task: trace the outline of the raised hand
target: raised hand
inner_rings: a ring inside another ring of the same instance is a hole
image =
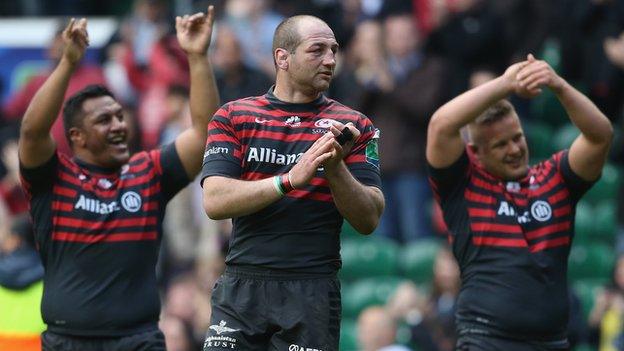
[[[186,15],[182,17],[176,17],[176,30],[178,42],[183,50],[188,54],[206,54],[210,44],[214,19],[214,8],[211,4],[208,8],[207,14],[200,12],[193,15]]]
[[[300,159],[290,171],[290,179],[291,183],[294,188],[301,188],[308,184],[315,175],[317,170],[327,159],[331,157],[334,152],[334,145],[335,139],[332,133],[326,133],[315,141],[309,149],[302,155]]]
[[[87,29],[87,20],[83,18],[77,21],[73,17],[63,31],[62,38],[64,43],[63,58],[73,64],[78,63],[84,55],[89,44],[89,41]]]
[[[523,67],[516,76],[520,89],[536,95],[541,93],[541,88],[545,86],[549,88],[556,93],[563,87],[564,82],[546,61],[536,59],[529,53],[527,62],[529,63]]]

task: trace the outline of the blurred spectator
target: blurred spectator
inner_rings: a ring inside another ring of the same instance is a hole
[[[20,184],[18,152],[17,140],[13,139],[5,141],[5,142],[1,149],[0,158],[6,170],[6,174],[0,180],[0,201],[5,203],[11,215],[15,215],[27,212],[28,210],[28,202]]]
[[[11,96],[4,107],[3,115],[7,120],[19,121],[25,113],[29,103],[39,88],[40,88],[51,73],[51,69],[47,69],[28,80],[23,87]],[[100,67],[83,62],[76,69],[69,82],[65,97],[67,98],[86,86],[92,84],[105,84],[105,79]],[[52,68],[56,66],[61,58],[63,46],[62,37],[62,27],[58,27],[60,28],[55,32],[50,45],[47,49],[46,55],[50,62],[50,67]],[[58,150],[68,155],[72,155],[66,138],[60,113],[53,126],[51,132],[57,144]]]
[[[395,319],[409,326],[411,331],[410,344],[415,345],[422,351],[449,351],[454,350],[456,338],[454,318],[456,299],[458,295],[460,286],[459,269],[455,260],[449,248],[443,247],[437,252],[433,268],[433,280],[430,293],[426,297],[411,281],[401,284],[389,299],[387,306],[388,310]]]
[[[164,315],[160,320],[159,325],[165,336],[166,346],[166,351],[190,351],[198,349],[193,344],[192,338],[188,329],[188,328],[182,320],[176,317],[168,315]]]
[[[620,255],[617,260],[615,266],[611,284],[605,287],[596,297],[593,308],[589,316],[589,325],[594,331],[598,333],[599,345],[599,351],[614,351],[624,349],[624,256]]]
[[[503,37],[505,56],[509,58],[509,64],[525,60],[527,55],[531,53],[536,54],[541,48],[551,26],[550,21],[554,1],[532,0],[488,0],[488,5],[492,10],[496,17],[500,17],[502,21],[502,26],[499,30],[499,35]]]
[[[131,44],[131,50],[134,60],[137,65],[145,67],[149,64],[150,54],[155,43],[161,39],[168,32],[169,28],[167,20],[167,10],[165,0],[134,0],[132,15],[121,24],[121,33],[124,41]]]
[[[446,247],[442,247],[437,253],[433,269],[433,281],[432,290],[429,299],[430,309],[426,317],[427,323],[430,327],[430,332],[439,351],[449,351],[454,349],[456,340],[455,323],[456,300],[458,296],[460,287],[460,272],[456,261],[450,249]]]
[[[365,91],[357,108],[372,118],[376,127],[380,129],[382,140],[379,151],[382,156],[381,168],[382,182],[386,199],[386,207],[380,223],[380,234],[394,239],[400,242],[405,242],[432,235],[430,210],[431,194],[424,168],[424,155],[427,125],[430,117],[436,109],[445,101],[447,96],[446,73],[448,69],[445,61],[422,51],[419,35],[411,13],[391,14],[383,22],[383,40],[386,50],[385,56],[380,57],[378,62],[373,61],[372,65],[378,65],[377,70],[364,70],[364,72],[377,72],[373,77],[366,79],[366,75],[356,73],[356,78],[364,87]],[[369,52],[376,43],[370,42],[364,46]],[[368,55],[367,51],[362,51],[359,55]],[[355,48],[362,44],[354,43]],[[382,55],[375,52],[372,56]]]
[[[34,239],[30,218],[25,214],[15,218],[11,221],[6,211],[2,209],[0,203],[0,312],[0,350],[7,351],[23,351],[40,350],[40,334],[45,328],[39,309],[42,293],[43,268],[33,244]]]
[[[163,20],[167,13],[163,0],[137,0],[133,15],[120,27],[120,36],[126,48],[118,50],[124,55],[123,62],[129,80],[133,88],[139,95],[137,114],[142,136],[143,148],[152,148],[158,145],[159,136],[167,117],[165,103],[170,85],[176,85],[189,86],[189,72],[187,60],[167,22]]]
[[[235,32],[241,43],[243,60],[248,67],[261,70],[271,77],[275,74],[274,64],[271,58],[273,57],[272,50],[273,33],[283,18],[271,9],[267,0],[228,0],[226,4],[225,15],[225,21]]]
[[[617,45],[617,38],[624,29],[624,2],[620,1],[607,0],[575,1],[570,0],[566,2],[568,16],[566,32],[571,33],[566,37],[568,50],[564,51],[563,62],[580,58],[578,66],[578,75],[586,88],[588,97],[613,121],[621,112],[624,93],[624,73],[618,68]]]
[[[410,349],[404,346],[395,344],[397,327],[396,322],[385,308],[378,306],[371,306],[362,311],[358,318],[357,331],[358,329],[358,340],[361,351],[409,351]]]
[[[242,54],[240,41],[237,37],[235,32],[227,24],[223,24],[218,27],[213,59],[217,84],[222,102],[226,103],[243,97],[260,95],[266,92],[272,84],[272,79],[266,75],[263,71],[250,67],[244,62]]]
[[[203,342],[205,333],[210,323],[210,292],[203,291],[200,287],[200,283],[194,274],[186,273],[175,277],[165,293],[164,310],[164,315],[176,318],[188,328],[191,336],[190,340],[194,351]]]
[[[428,39],[428,49],[450,61],[449,72],[450,87],[449,96],[457,95],[467,88],[468,77],[475,67],[485,65],[501,72],[506,66],[509,60],[509,56],[504,48],[506,47],[505,39],[501,32],[501,28],[504,28],[503,18],[491,8],[486,0],[457,0],[453,2],[452,12],[441,25],[432,32]]]

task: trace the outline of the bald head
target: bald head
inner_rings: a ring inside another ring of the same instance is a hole
[[[281,22],[276,29],[274,35],[272,49],[274,54],[276,49],[281,48],[286,50],[292,54],[301,41],[300,27],[307,25],[321,25],[329,27],[323,20],[314,16],[306,15],[296,15],[298,16],[293,16],[286,19]]]

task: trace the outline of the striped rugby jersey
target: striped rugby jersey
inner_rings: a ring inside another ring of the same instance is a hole
[[[34,222],[36,243],[45,269],[42,315],[50,331],[63,334],[93,336],[115,336],[132,334],[157,327],[160,306],[155,271],[162,233],[162,221],[166,204],[189,181],[173,144],[158,150],[138,153],[131,157],[128,164],[117,170],[102,169],[58,153],[42,166],[31,169],[21,168],[22,181],[30,202],[30,209]]]
[[[322,95],[313,102],[298,104],[282,102],[274,96],[271,90],[263,96],[247,98],[228,103],[217,111],[209,125],[208,137],[202,172],[202,180],[209,176],[221,176],[251,181],[261,179],[288,172],[315,140],[327,132],[332,119],[343,123],[352,122],[362,134],[345,160],[348,168],[356,179],[366,185],[380,187],[379,162],[376,149],[378,133],[366,116]],[[245,265],[307,273],[332,273],[337,271],[341,264],[339,235],[343,219],[333,202],[331,192],[322,170],[319,170],[309,185],[302,189],[294,190],[278,201],[255,213],[233,219],[233,231],[226,260],[227,265]]]
[[[557,341],[565,339],[568,318],[567,261],[573,236],[575,206],[579,199],[593,184],[578,177],[570,168],[567,151],[561,151],[542,163],[531,167],[526,177],[515,182],[505,182],[494,177],[471,161],[466,153],[454,164],[444,169],[435,169],[429,166],[431,183],[437,200],[441,206],[455,255],[461,270],[462,287],[458,298],[457,327],[459,332],[488,333],[525,340]]]

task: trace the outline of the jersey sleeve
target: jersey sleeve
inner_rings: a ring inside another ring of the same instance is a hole
[[[465,183],[461,180],[467,179],[470,165],[470,159],[465,149],[459,159],[449,166],[444,168],[435,168],[427,162],[427,167],[432,188],[436,197],[442,199],[447,198],[452,194],[456,187]]]
[[[241,174],[241,144],[229,114],[228,104],[217,111],[208,126],[208,136],[203,161],[200,185],[206,177],[213,176],[222,176],[230,178],[239,178]]]
[[[364,117],[358,128],[361,134],[349,154],[345,159],[345,163],[352,174],[358,181],[365,185],[381,188],[380,169],[380,164],[378,152],[378,144],[380,136],[380,131],[374,127],[370,120]]]
[[[150,151],[150,155],[156,166],[157,172],[161,174],[161,187],[164,197],[168,201],[187,185],[190,181],[182,163],[174,143],[171,143],[164,146],[160,149]]]
[[[26,168],[20,163],[20,176],[22,185],[28,195],[31,196],[35,194],[46,192],[51,190],[57,177],[57,170],[59,163],[59,156],[56,151],[51,158],[43,164],[34,168]]]
[[[579,200],[595,183],[598,179],[595,181],[586,181],[576,174],[571,168],[569,161],[569,150],[563,150],[554,155],[553,158],[558,167],[558,169],[571,195],[575,202]]]

